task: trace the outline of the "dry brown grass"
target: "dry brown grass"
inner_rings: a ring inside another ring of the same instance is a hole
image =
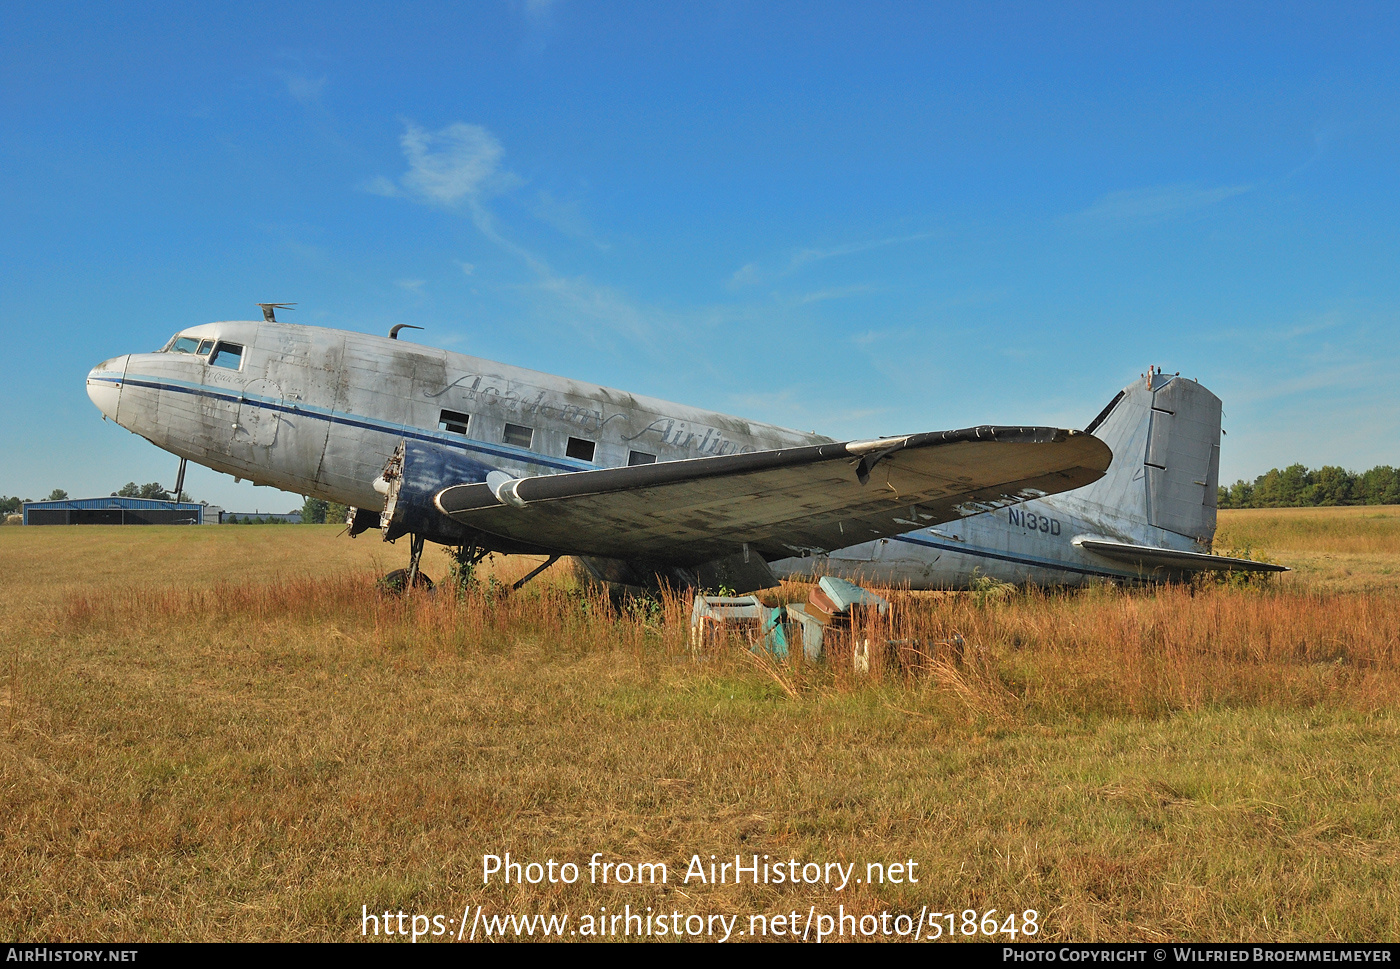
[[[0,933],[16,939],[357,939],[362,908],[455,916],[468,903],[500,913],[597,912],[599,906],[743,914],[792,910],[1038,909],[1047,939],[1380,939],[1398,934],[1400,723],[1395,710],[1400,598],[1288,584],[1268,588],[926,596],[895,593],[892,619],[857,631],[875,641],[918,640],[874,653],[872,676],[857,676],[839,644],[823,667],[755,655],[737,644],[693,656],[686,645],[687,601],[625,611],[574,588],[562,573],[508,597],[483,584],[465,595],[384,599],[367,568],[383,545],[334,539],[334,529],[0,529],[0,559],[13,579],[0,620],[4,680],[0,698]],[[688,856],[738,853],[850,862],[918,860],[919,885],[831,888],[678,884]],[[666,887],[481,885],[481,854],[508,851],[520,859],[667,861]],[[496,562],[498,585],[533,563]],[[961,658],[946,644],[955,632],[966,641]],[[398,548],[375,571],[402,565]]]
[[[1311,553],[1335,552],[1391,555],[1400,554],[1400,506],[1349,506],[1318,508],[1247,509],[1226,510],[1219,513],[1217,544],[1264,547],[1281,552],[1288,551]]]
[[[1215,545],[1217,550],[1252,550],[1295,570],[1293,574],[1280,577],[1284,585],[1298,585],[1328,591],[1368,592],[1373,591],[1400,592],[1400,506],[1357,506],[1328,508],[1248,509],[1220,511]]]

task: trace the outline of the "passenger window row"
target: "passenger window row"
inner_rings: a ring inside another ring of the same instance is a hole
[[[533,442],[533,427],[506,422],[500,443],[523,449],[530,449]],[[470,427],[471,415],[450,410],[442,409],[437,429],[466,436]],[[569,436],[566,448],[566,457],[592,463],[596,454],[596,442]],[[634,450],[629,450],[628,465],[634,466],[656,462],[656,455]]]

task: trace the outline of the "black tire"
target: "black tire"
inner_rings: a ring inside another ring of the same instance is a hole
[[[388,595],[401,595],[406,587],[408,573],[408,569],[399,569],[390,572],[381,578],[378,583],[379,588]],[[431,593],[434,588],[434,584],[430,577],[420,571],[417,575],[414,584],[415,589]]]

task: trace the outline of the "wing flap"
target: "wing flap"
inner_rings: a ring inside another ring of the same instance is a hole
[[[1072,544],[1108,558],[1150,570],[1159,568],[1183,571],[1216,571],[1273,572],[1290,571],[1284,566],[1234,557],[1138,545],[1107,540],[1076,538]]]
[[[734,554],[747,546],[767,559],[825,551],[908,531],[911,523],[931,525],[1029,498],[1074,489],[1101,477],[1112,457],[1108,447],[1088,434],[1054,428],[982,427],[868,441],[846,442],[454,486],[436,494],[436,507],[458,522],[485,533],[567,554],[698,563]]]

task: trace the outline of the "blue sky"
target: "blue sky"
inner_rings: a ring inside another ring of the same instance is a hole
[[[558,2],[459,4],[7,4],[0,8],[0,343],[0,493],[40,498],[57,486],[75,495],[106,494],[129,480],[173,482],[176,459],[102,419],[83,392],[86,370],[116,353],[152,349],[190,323],[257,317],[256,301],[297,301],[289,321],[380,333],[399,321],[423,326],[422,343],[845,438],[1008,422],[1080,427],[1150,363],[1200,379],[1225,401],[1222,479],[1251,478],[1274,466],[1400,464],[1400,149],[1400,8],[1382,4],[593,4]],[[191,468],[186,490],[226,507],[283,510],[298,499]]]

